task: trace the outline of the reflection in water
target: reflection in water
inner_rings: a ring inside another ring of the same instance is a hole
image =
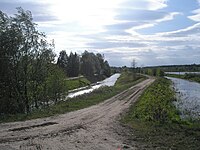
[[[176,107],[180,110],[181,114],[181,117],[184,118],[190,117],[195,118],[199,118],[200,116],[200,84],[195,82],[191,82],[186,80],[176,78],[166,77],[171,80],[172,80],[175,90],[177,94],[176,95],[178,99],[177,102],[175,102]]]
[[[84,94],[89,93],[95,90],[96,89],[97,89],[103,86],[114,86],[115,82],[116,82],[120,75],[121,74],[117,73],[108,78],[102,81],[97,83],[96,85],[92,86],[88,89],[81,90],[77,92],[69,93],[69,96],[68,94],[67,98],[71,98]]]

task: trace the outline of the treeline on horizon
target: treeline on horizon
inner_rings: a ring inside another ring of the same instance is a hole
[[[68,92],[66,84],[66,77],[75,77],[81,75],[85,75],[88,79],[95,80],[101,79],[110,76],[110,67],[108,63],[101,54],[90,53],[86,51],[81,55],[74,53],[66,54],[66,51],[61,51],[57,61],[55,59],[55,55],[54,51],[55,47],[54,42],[51,43],[47,42],[45,34],[37,30],[36,25],[33,21],[32,15],[30,11],[25,11],[21,8],[17,8],[18,13],[11,17],[1,11],[0,12],[0,84],[0,115],[9,114],[23,113],[25,114],[30,112],[35,109],[44,108],[56,103],[64,98]]]
[[[191,64],[187,65],[169,65],[155,66],[139,67],[134,67],[136,68],[124,66],[120,67],[111,67],[114,72],[121,72],[123,70],[130,69],[128,70],[134,69],[136,73],[149,74],[147,75],[158,76],[164,76],[164,73],[167,72],[200,72],[200,64]]]
[[[200,64],[191,64],[187,65],[167,65],[157,66],[143,67],[147,69],[149,68],[153,69],[154,68],[160,68],[162,71],[167,72],[200,72]]]

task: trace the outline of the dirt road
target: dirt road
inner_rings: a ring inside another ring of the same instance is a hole
[[[123,141],[123,132],[125,132],[122,126],[120,125],[118,120],[121,113],[122,113],[137,99],[144,89],[146,87],[154,81],[154,79],[148,79],[121,93],[97,105],[91,107],[76,111],[56,116],[46,118],[31,120],[23,122],[19,122],[0,124],[0,150],[14,150],[18,149],[23,150],[38,150],[42,149],[57,150],[77,150],[81,149],[88,150],[106,150],[129,149],[138,149],[134,146],[131,146]]]

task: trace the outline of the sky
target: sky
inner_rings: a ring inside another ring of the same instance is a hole
[[[61,50],[65,50],[68,54],[72,51],[81,54],[86,50],[91,52],[104,54],[105,58],[111,66],[130,66],[133,59],[135,59],[139,67],[144,66],[165,65],[194,64],[192,63],[200,64],[200,0],[0,0],[0,10],[10,15],[16,14],[16,7],[21,7],[26,10],[31,10],[33,17],[33,21],[38,24],[39,31],[45,32],[49,40],[50,39],[54,39],[55,43],[55,51],[58,56]]]

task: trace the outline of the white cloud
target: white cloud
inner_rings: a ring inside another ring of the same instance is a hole
[[[191,12],[195,15],[188,16],[188,18],[194,21],[199,22],[200,22],[200,8],[195,10],[194,10]],[[200,0],[196,0],[199,4],[200,7]]]
[[[150,6],[149,4],[149,9],[152,10],[156,10],[161,9],[167,7],[167,0],[149,0]]]
[[[142,47],[133,47],[128,49],[122,49],[116,50],[114,51],[118,53],[118,59],[129,58],[136,58],[139,64],[140,65],[144,64],[145,65],[155,65],[178,64],[182,64],[199,63],[200,51],[200,32],[199,34],[200,28],[200,23],[198,23],[194,25],[186,28],[171,32],[165,32],[157,34],[151,35],[145,35],[137,34],[137,36],[128,37],[131,43],[131,40],[136,42],[137,41],[146,43],[147,44]]]
[[[167,7],[167,0],[124,0],[126,1],[122,1],[121,5],[120,3],[120,8],[136,9],[151,10],[157,10]]]
[[[99,52],[105,55],[111,65],[125,65],[130,66],[130,63],[133,57],[138,61],[138,65],[152,65],[191,63],[196,63],[199,61],[200,49],[200,23],[197,23],[189,27],[170,32],[159,33],[150,35],[139,34],[138,30],[144,29],[145,28],[158,27],[160,23],[168,23],[167,21],[173,20],[178,15],[183,15],[186,13],[172,12],[165,12],[164,8],[168,7],[167,0],[83,0],[85,1],[77,0],[18,0],[14,1],[0,0],[0,7],[10,11],[11,5],[13,10],[19,3],[25,10],[29,9],[32,11],[34,19],[39,25],[40,31],[45,31],[49,39],[55,39],[57,55],[60,50],[67,50],[67,52],[74,51],[81,53],[85,50],[88,50],[94,52]],[[200,8],[191,12],[195,15],[188,16],[188,18],[198,22],[200,21]]]
[[[140,30],[141,29],[148,28],[152,27],[156,25],[156,23],[145,23],[142,25],[136,26],[130,29],[133,30]],[[130,32],[131,32],[131,31],[130,30]]]
[[[70,22],[79,22],[80,25],[87,26],[93,26],[97,27],[97,28],[110,23],[114,21],[113,18],[115,14],[114,12],[114,8],[117,6],[118,2],[113,0],[109,1],[101,0],[102,1],[88,0],[81,1],[79,0],[58,0],[56,1],[52,0],[51,3],[52,4],[50,8],[53,14],[55,14],[61,21]]]
[[[191,12],[195,15],[189,16],[188,17],[188,18],[194,21],[199,22],[200,20],[200,9],[197,9]]]
[[[200,34],[200,23],[197,23],[193,25],[183,29],[180,29],[175,31],[160,33],[155,34],[157,35],[167,37],[185,37],[190,36],[196,34]]]
[[[161,22],[173,20],[175,16],[180,15],[182,15],[182,13],[178,12],[173,12],[166,15],[166,16],[160,19],[156,20],[156,22]]]
[[[153,20],[146,22],[145,22],[141,25],[136,26],[131,29],[132,30],[138,30],[146,28],[154,27],[155,26],[159,23],[167,21],[173,20],[176,15],[181,15],[181,13],[177,12],[173,12],[165,15],[161,18]]]

